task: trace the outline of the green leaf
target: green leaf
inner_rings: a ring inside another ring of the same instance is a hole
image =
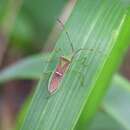
[[[20,41],[18,42],[22,41],[22,44],[25,42],[29,44],[29,42],[33,39],[31,38],[35,36],[34,33],[34,27],[30,21],[29,19],[25,18],[24,13],[23,15],[22,13],[18,15],[16,21],[15,20],[15,25],[12,31],[12,35],[11,39],[14,41],[12,42],[16,41],[14,42]],[[17,46],[21,46],[19,45],[14,45]]]
[[[83,128],[90,120],[95,112],[100,101],[105,93],[107,89],[108,84],[113,74],[120,62],[125,51],[128,46],[129,35],[130,33],[129,27],[130,17],[129,18],[123,3],[118,0],[104,0],[106,1],[96,0],[91,1],[89,0],[81,0],[78,1],[74,10],[66,26],[74,45],[74,49],[80,49],[81,47],[85,49],[93,49],[93,51],[82,51],[77,55],[75,57],[68,71],[64,76],[57,92],[52,95],[49,94],[48,89],[48,83],[51,73],[46,73],[49,71],[55,69],[56,65],[53,67],[53,61],[57,61],[59,56],[71,54],[71,50],[69,41],[67,41],[65,32],[63,32],[58,41],[55,49],[52,55],[52,59],[51,63],[46,65],[45,71],[38,85],[27,114],[23,123],[20,130],[51,130],[63,130],[65,129],[70,130],[75,128],[79,130]]]
[[[13,65],[8,67],[0,72],[0,81],[1,83],[4,82],[11,80],[18,79],[39,79],[39,78],[41,75],[43,71],[43,68],[48,60],[48,54],[37,54],[39,55],[32,56],[20,61]]]
[[[111,87],[101,106],[101,111],[97,113],[92,124],[90,128],[90,130],[129,130],[130,128],[130,123],[129,125],[130,119],[130,115],[129,117],[130,109],[130,83],[122,77],[118,75],[115,75],[113,79],[111,85],[110,85]]]
[[[130,83],[127,81],[122,77],[118,75],[115,75],[110,86],[111,86],[111,89],[107,92],[109,92],[106,97],[103,103],[102,107],[102,111],[99,111],[94,118],[94,120],[90,128],[88,129],[93,130],[99,130],[103,129],[108,130],[119,130],[130,129],[129,123],[130,121],[130,119],[128,115],[130,106],[129,107],[130,95]],[[5,82],[6,81],[13,79],[39,79],[42,73],[43,69],[43,62],[45,65],[46,60],[47,60],[49,55],[44,54],[40,54],[32,57],[29,57],[19,62],[11,67],[10,67],[3,71],[5,73],[1,74],[0,72],[0,82],[3,78]],[[24,109],[22,109],[22,113],[20,117],[20,123],[26,113],[24,112],[26,111],[30,101],[28,102],[26,103]]]
[[[26,100],[22,106],[21,109],[22,109],[19,113],[17,117],[16,122],[15,130],[19,130],[21,128],[19,127],[20,125],[24,120],[24,118],[27,112],[30,102],[32,98],[32,95],[30,95]]]
[[[47,42],[44,41],[48,39],[47,38],[53,27],[57,19],[61,13],[65,5],[68,1],[69,0],[59,0],[51,1],[51,5],[49,0],[36,0],[38,1],[33,0],[19,0],[22,1],[22,8],[21,8],[18,16],[15,21],[16,23],[12,31],[11,32],[11,42],[9,43],[13,43],[13,48],[21,49],[19,50],[24,52],[24,54],[28,54],[36,52],[38,50],[40,45]],[[10,24],[10,19],[8,20],[5,19],[9,17],[5,15],[8,15],[13,16],[9,13],[12,12],[13,6],[16,4],[10,5],[9,2],[10,4],[10,0],[0,0],[0,23],[7,23],[7,26],[11,25]]]
[[[94,120],[90,128],[88,129],[93,130],[99,130],[103,129],[108,130],[117,130],[130,129],[130,127],[129,125],[130,119],[128,115],[130,106],[129,107],[130,95],[130,83],[122,77],[118,75],[115,75],[110,86],[111,86],[111,89],[107,92],[109,92],[106,97],[103,103],[102,107],[102,111],[99,111],[94,118]],[[3,78],[4,80],[2,81],[7,81],[13,79],[39,79],[42,73],[43,69],[43,62],[45,65],[46,60],[47,60],[49,55],[44,54],[40,54],[32,57],[29,57],[19,62],[11,67],[10,67],[3,71],[5,73],[0,73],[0,82]],[[24,112],[27,111],[27,108],[29,104],[30,100],[26,102],[24,109],[22,109],[22,113],[20,115],[20,124],[21,122],[26,113]],[[17,125],[18,126],[19,122]]]
[[[42,41],[47,39],[48,34],[51,32],[53,26],[56,21],[56,20],[61,13],[63,8],[68,1],[69,0],[59,0],[51,1],[51,2],[47,0],[24,0],[24,2],[23,7],[21,11],[24,12],[25,16],[31,20],[29,21],[32,21],[33,26],[34,24],[35,31],[37,35],[39,41],[42,40]]]
[[[123,128],[125,127],[122,127],[120,123],[118,123],[114,118],[113,120],[113,116],[112,118],[106,111],[106,113],[104,112],[98,111],[100,112],[97,112],[95,117],[94,118],[93,122],[92,123],[88,129],[83,129],[86,130],[127,130],[125,129]]]
[[[102,104],[103,104],[99,110],[94,118],[93,122],[92,123],[89,128],[89,130],[126,130],[130,128],[129,121],[130,121],[129,114],[125,114],[128,113],[129,113],[130,91],[130,83],[125,79],[121,76],[117,75],[115,75],[111,83],[110,87],[111,87],[105,99]],[[30,102],[30,99],[32,96],[25,102],[25,105],[23,106],[18,119],[18,123],[16,123],[17,127],[17,130],[19,130],[19,123],[20,125],[23,120]],[[127,105],[128,107],[125,106]]]
[[[77,56],[71,64],[69,71],[65,75],[56,93],[50,96],[47,89],[50,73],[46,74],[50,70],[54,70],[56,66],[51,66],[53,61],[47,65],[38,86],[33,98],[27,114],[25,118],[24,122],[21,127],[21,130],[28,130],[32,129],[45,130],[63,130],[65,129],[69,130],[74,128],[78,121],[77,129],[80,128],[82,129],[91,118],[95,112],[100,101],[106,90],[113,73],[117,67],[123,55],[124,50],[128,47],[128,35],[130,34],[129,29],[130,25],[129,24],[130,20],[123,5],[120,1],[114,0],[116,1],[108,0],[103,1],[97,0],[92,1],[85,0],[78,1],[74,10],[66,26],[66,27],[69,32],[75,48],[78,49],[82,47],[85,48],[91,48],[95,51],[90,52],[82,52]],[[59,56],[64,55],[69,55],[71,51],[69,41],[67,41],[65,33],[62,33],[57,43],[56,48],[60,48],[63,50],[59,53],[55,51],[52,56],[52,59],[57,61]],[[81,81],[83,79],[84,76],[84,86]],[[81,73],[76,71],[80,71],[81,68]]]

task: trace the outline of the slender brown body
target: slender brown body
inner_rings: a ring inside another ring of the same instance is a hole
[[[63,57],[60,57],[59,65],[58,63],[54,72],[53,72],[51,76],[49,81],[48,88],[49,93],[51,93],[51,94],[55,92],[58,88],[61,81],[65,73],[68,69],[71,61],[66,58],[62,56]]]

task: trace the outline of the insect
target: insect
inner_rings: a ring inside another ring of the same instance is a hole
[[[65,73],[68,69],[71,61],[66,58],[62,56],[61,56],[59,61],[59,65],[58,63],[54,72],[53,72],[50,78],[48,87],[48,91],[51,93],[55,92],[57,89],[59,85],[59,84],[63,77]]]
[[[68,32],[66,31],[63,23],[58,19],[58,21],[61,25],[65,31],[70,43],[72,51],[72,55],[68,58],[64,56],[61,56],[59,60],[59,62],[56,67],[56,68],[52,74],[49,80],[48,89],[49,93],[52,94],[58,89],[60,83],[63,78],[65,73],[66,73],[69,68],[70,64],[74,58],[76,54],[82,50],[87,50],[85,49],[79,49],[76,51],[74,51],[74,48]],[[94,49],[89,50],[91,51]]]

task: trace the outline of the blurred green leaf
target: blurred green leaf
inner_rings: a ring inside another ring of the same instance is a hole
[[[59,0],[51,1],[51,2],[47,0],[36,0],[38,1],[32,0],[21,0],[22,2],[22,8],[21,8],[17,18],[16,19],[16,23],[12,31],[11,32],[11,39],[10,43],[14,43],[12,47],[16,50],[20,50],[23,54],[31,54],[43,48],[44,47],[40,45],[46,42],[44,41],[46,40],[54,25],[56,20],[61,13],[63,9],[63,8],[68,1],[69,0]],[[0,0],[0,23],[1,21],[3,22],[4,21],[4,17],[9,13],[12,6],[8,8],[8,4],[10,0]]]
[[[26,41],[27,42],[32,40],[32,37],[34,37],[34,32],[32,23],[22,14],[21,14],[17,17],[15,26],[12,32],[12,36],[13,40],[16,39],[21,39],[18,41]]]
[[[45,66],[46,62],[48,59],[48,54],[41,54],[33,56],[32,56],[23,60],[20,61],[15,64],[8,67],[0,72],[0,81],[1,83],[4,82],[15,79],[39,79],[43,71],[43,66]]]
[[[106,112],[107,113],[103,112],[99,111],[100,112],[97,112],[95,117],[94,118],[92,123],[89,128],[85,127],[87,128],[83,130],[127,130],[125,129],[124,128],[124,127],[112,117]]]
[[[15,130],[19,130],[20,128],[19,129],[20,124],[24,121],[24,118],[26,114],[30,103],[32,98],[32,95],[28,96],[28,97],[24,103],[21,108],[21,110],[18,115],[16,121]]]
[[[33,25],[34,25],[35,31],[35,32],[37,35],[39,41],[42,40],[42,41],[44,40],[45,41],[46,40],[48,35],[51,31],[53,26],[56,21],[56,20],[61,13],[61,12],[63,8],[67,2],[69,0],[57,0],[53,1],[45,0],[24,0],[24,2],[23,9],[20,11],[24,12],[25,15],[31,20]]]
[[[54,60],[57,61],[59,56],[64,55],[69,55],[71,50],[69,41],[67,41],[65,32],[63,32],[58,41],[55,49],[52,55],[53,61],[46,65],[45,72],[42,77],[39,83],[35,94],[33,98],[27,114],[23,123],[20,130],[30,130],[34,129],[43,130],[62,130],[66,129],[68,130],[76,128],[77,129],[83,129],[90,120],[94,114],[101,99],[107,89],[108,84],[114,72],[119,64],[128,45],[129,36],[130,32],[129,28],[130,26],[130,18],[128,13],[124,5],[121,1],[117,0],[106,0],[102,2],[101,0],[96,0],[92,1],[86,0],[79,0],[66,26],[74,45],[75,49],[84,48],[89,48],[94,50],[91,53],[87,52],[81,52],[74,60],[71,65],[69,70],[66,74],[59,87],[59,90],[55,94],[51,95],[49,94],[47,89],[48,85],[48,81],[51,73],[46,73],[49,71],[55,69],[56,65],[52,66]],[[59,47],[62,50],[56,51]],[[80,81],[84,79],[84,83]]]
[[[101,111],[97,113],[95,118],[92,124],[91,125],[90,130],[129,130],[130,128],[130,109],[130,84],[127,80],[122,77],[118,75],[116,75],[112,81],[110,90],[107,92],[109,92],[105,98],[101,106]]]
[[[0,0],[0,25],[6,12],[8,0]]]

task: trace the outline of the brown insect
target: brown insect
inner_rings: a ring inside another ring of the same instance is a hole
[[[57,64],[56,68],[52,74],[50,78],[48,87],[48,91],[51,93],[55,92],[58,88],[59,86],[59,84],[63,78],[63,77],[65,73],[68,69],[71,61],[62,56],[60,58],[59,64]]]
[[[49,80],[48,89],[49,93],[52,94],[59,88],[59,85],[64,76],[64,75],[67,71],[70,65],[70,64],[77,53],[81,51],[82,50],[88,50],[86,49],[79,49],[75,51],[74,52],[74,48],[71,40],[67,31],[65,31],[70,42],[71,47],[72,51],[72,55],[68,56],[70,57],[66,56],[61,56],[59,60],[59,62],[56,67],[56,68],[52,74]],[[65,30],[65,28],[63,24],[59,19],[58,21],[62,26]],[[90,51],[93,51],[93,49],[90,49]]]

